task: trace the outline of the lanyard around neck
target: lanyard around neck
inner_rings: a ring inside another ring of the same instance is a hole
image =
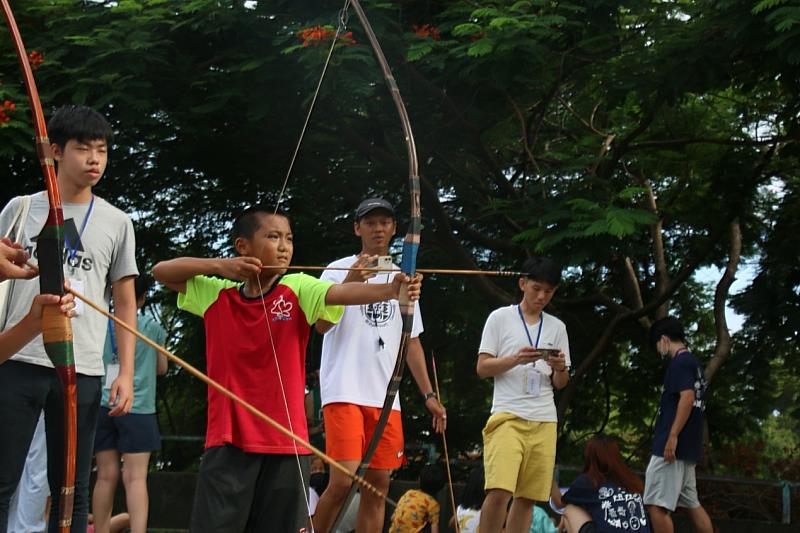
[[[68,250],[68,257],[71,264],[77,255],[77,247],[82,242],[81,239],[87,224],[89,217],[92,212],[95,198],[94,194],[92,194],[88,209],[85,215],[76,239],[71,247],[67,235],[64,236],[66,246]]]
[[[118,360],[118,349],[116,341],[114,328],[113,326],[113,322],[109,317],[108,324],[108,337],[110,341],[112,351],[114,360]]]
[[[527,337],[530,345],[535,348],[538,348],[538,344],[540,339],[543,323],[543,314],[544,313],[540,312],[540,318],[537,331],[536,343],[534,344],[530,334],[528,326],[525,321],[524,316],[521,310],[521,306],[518,304],[518,312],[524,328]]]

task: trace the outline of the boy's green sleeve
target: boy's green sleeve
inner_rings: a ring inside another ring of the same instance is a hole
[[[327,305],[324,300],[329,289],[335,282],[323,281],[305,274],[296,274],[284,277],[281,282],[290,287],[295,293],[308,323],[312,324],[321,319],[333,323],[338,323],[344,312],[344,306],[336,305]]]
[[[186,281],[186,293],[178,293],[178,307],[181,309],[201,317],[203,317],[206,311],[217,299],[219,294],[222,290],[240,285],[240,283],[213,277],[203,276],[195,276]]]

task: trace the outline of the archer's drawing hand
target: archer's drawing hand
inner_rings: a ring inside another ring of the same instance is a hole
[[[376,274],[377,268],[373,269],[367,270],[353,270],[349,271],[343,281],[343,283],[356,282],[364,282],[368,279],[373,278]],[[355,269],[370,268],[370,266],[376,265],[378,257],[377,255],[362,254],[358,254],[356,261],[349,267]]]
[[[246,281],[259,275],[261,271],[262,263],[257,257],[240,256],[238,257],[221,259],[219,266],[219,273],[223,278],[239,281]]]

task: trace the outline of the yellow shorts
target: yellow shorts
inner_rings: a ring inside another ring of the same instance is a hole
[[[492,415],[483,430],[485,477],[485,490],[500,489],[510,492],[516,497],[524,498],[536,501],[548,501],[552,483],[556,452],[557,422],[529,422],[509,413],[500,412]]]

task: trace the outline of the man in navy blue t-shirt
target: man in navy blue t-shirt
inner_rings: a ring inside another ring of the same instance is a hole
[[[650,340],[660,355],[669,360],[664,382],[656,424],[651,459],[646,472],[644,502],[647,507],[655,533],[672,533],[674,529],[670,513],[678,507],[685,507],[696,532],[711,533],[713,529],[710,518],[700,503],[697,494],[695,472],[696,464],[702,459],[703,447],[703,413],[705,406],[706,383],[703,370],[699,362],[688,349],[683,327],[676,318],[668,317],[655,321],[650,330]]]

